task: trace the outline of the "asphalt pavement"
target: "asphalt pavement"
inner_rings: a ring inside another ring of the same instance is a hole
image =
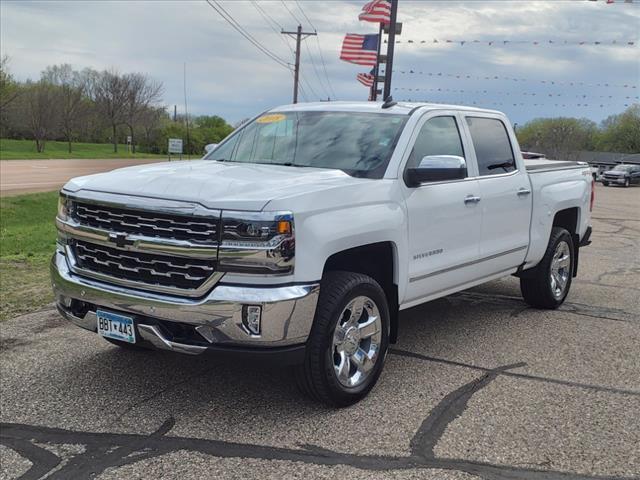
[[[378,385],[364,401],[347,409],[331,410],[300,396],[288,371],[253,365],[219,363],[207,358],[182,356],[168,353],[124,351],[63,321],[51,307],[4,322],[0,327],[0,478],[199,479],[365,478],[370,479],[550,479],[640,478],[640,188],[598,187],[593,222],[593,244],[581,251],[580,271],[565,305],[555,312],[529,309],[521,300],[517,278],[503,279],[403,312],[399,343],[393,347]]]

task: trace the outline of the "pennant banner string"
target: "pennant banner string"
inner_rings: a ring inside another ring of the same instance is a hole
[[[422,39],[396,39],[395,44],[432,45],[457,45],[461,46],[470,45],[497,46],[520,45],[549,46],[609,46],[626,47],[635,46],[640,43],[638,40],[614,40],[592,41],[545,40],[473,40],[451,39],[432,39],[428,40]],[[387,43],[386,38],[384,43]]]
[[[599,98],[613,100],[613,99],[626,100],[640,100],[640,96],[630,96],[598,95],[563,93],[551,93],[529,92],[498,91],[482,90],[453,89],[445,88],[432,88],[394,87],[394,91],[418,92],[451,93],[455,93],[481,95],[495,95],[518,96],[525,96],[541,98],[554,98],[561,97],[570,98],[593,99]]]
[[[539,80],[527,78],[505,76],[499,75],[478,75],[420,71],[412,69],[404,70],[398,70],[394,69],[393,73],[408,75],[420,75],[439,78],[452,78],[464,80],[466,79],[477,80],[485,80],[490,81],[505,80],[517,82],[525,82],[549,85],[576,86],[584,87],[621,88],[638,89],[638,85],[632,83],[616,84],[605,82],[597,83],[593,83],[578,81],[563,81],[543,79]]]
[[[482,106],[515,107],[519,106],[536,107],[560,107],[565,108],[569,107],[596,108],[614,107],[618,108],[623,105],[626,108],[630,107],[632,103],[616,103],[618,104],[610,103],[605,104],[597,103],[544,103],[516,102],[512,103],[508,102],[467,101],[466,104],[470,105],[484,107]],[[404,98],[397,101],[402,102],[411,102],[450,105],[459,104],[459,100],[445,101],[435,101],[431,99]]]

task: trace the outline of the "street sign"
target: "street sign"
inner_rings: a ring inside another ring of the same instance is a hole
[[[126,139],[127,140],[127,144],[131,144],[132,142],[132,136],[128,135]]]
[[[182,154],[183,150],[183,143],[182,139],[169,138],[168,141],[168,153],[171,154]]]

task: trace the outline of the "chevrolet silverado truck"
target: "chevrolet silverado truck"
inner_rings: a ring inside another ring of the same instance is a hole
[[[57,216],[57,248],[51,264],[52,282],[58,309],[70,321],[119,346],[138,349],[155,348],[188,354],[218,353],[247,363],[273,361],[293,367],[300,389],[317,400],[335,406],[348,406],[365,397],[381,374],[389,344],[397,341],[400,311],[504,276],[517,275],[525,302],[537,308],[554,309],[564,302],[577,272],[580,248],[589,244],[591,210],[594,198],[592,175],[587,164],[544,160],[524,161],[508,118],[500,112],[465,107],[387,102],[381,103],[315,103],[284,106],[265,112],[231,134],[201,160],[136,166],[70,180],[61,191]]]

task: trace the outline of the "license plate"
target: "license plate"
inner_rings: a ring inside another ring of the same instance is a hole
[[[105,337],[130,343],[134,343],[136,342],[133,318],[109,312],[97,310],[97,330],[99,334]]]

